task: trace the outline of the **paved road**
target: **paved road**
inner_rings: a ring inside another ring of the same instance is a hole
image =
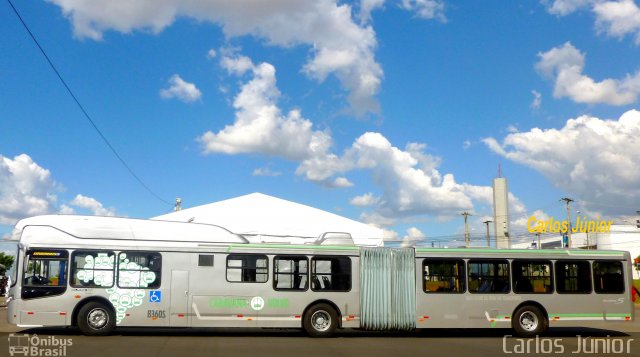
[[[475,330],[469,329],[443,329],[404,333],[376,333],[360,331],[346,331],[331,339],[311,339],[298,330],[235,330],[211,329],[162,329],[120,328],[115,335],[104,337],[87,337],[70,328],[20,330],[6,324],[6,310],[0,310],[0,356],[8,355],[8,337],[10,333],[37,335],[37,342],[51,344],[72,343],[65,348],[53,346],[41,346],[41,356],[44,350],[56,350],[69,356],[134,356],[138,357],[155,356],[301,356],[305,357],[318,356],[330,357],[347,356],[446,356],[450,357],[504,355],[531,355],[537,352],[547,352],[551,355],[569,355],[574,356],[586,354],[597,346],[599,352],[589,354],[594,356],[615,355],[603,353],[622,349],[626,356],[640,356],[640,320],[630,323],[602,324],[601,328],[582,329],[554,328],[544,338],[527,340],[503,337],[513,333],[508,329]]]

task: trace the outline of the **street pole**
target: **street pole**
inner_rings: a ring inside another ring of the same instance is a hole
[[[464,212],[460,214],[464,217],[465,229],[465,243],[466,247],[469,247],[470,242],[469,237],[468,225],[467,220],[468,216],[471,216],[471,214],[465,211],[466,212]]]
[[[489,223],[491,223],[494,221],[488,220],[483,222],[486,226],[486,233],[487,243],[487,247],[490,247],[490,238]]]
[[[567,233],[568,241],[568,248],[572,248],[571,226],[570,205],[570,203],[574,201],[573,199],[566,197],[560,200],[560,201],[564,201],[566,204],[567,213],[568,227]]]

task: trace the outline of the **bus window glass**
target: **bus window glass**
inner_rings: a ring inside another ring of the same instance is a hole
[[[464,261],[460,260],[430,259],[425,259],[423,262],[423,290],[427,293],[437,292],[452,293],[459,293],[464,292],[465,287],[464,280]]]
[[[314,257],[312,261],[311,278],[312,290],[317,291],[347,291],[351,290],[351,259],[348,257],[323,257]]]
[[[515,293],[553,293],[553,287],[551,269],[551,261],[514,260],[512,263],[513,277],[513,289]]]
[[[593,265],[594,280],[595,284],[594,289],[597,293],[624,293],[625,289],[622,263],[618,261],[595,261]]]
[[[66,269],[68,257],[68,252],[64,251],[32,251],[28,253],[27,261],[25,266],[24,283],[25,286],[35,286],[62,287],[66,286]]]
[[[265,283],[268,279],[268,265],[267,267],[268,258],[264,255],[234,254],[227,256],[227,268],[226,273],[227,281],[232,282],[259,283]]]
[[[274,259],[274,289],[279,290],[298,290],[303,291],[308,289],[308,261],[306,257],[302,256],[280,256],[275,258]]]
[[[136,252],[130,251],[128,252],[121,252],[118,256],[118,287],[123,288],[156,288],[160,287],[161,281],[161,254],[152,252]]]
[[[212,255],[206,255],[200,254],[198,257],[198,266],[203,267],[213,267],[214,265],[214,256]]]
[[[72,253],[71,282],[71,286],[76,287],[112,287],[114,282],[114,273],[115,255],[113,252],[87,251],[76,251]]]
[[[590,263],[587,261],[557,261],[555,270],[556,278],[556,291],[559,293],[591,293],[591,273]]]
[[[507,260],[479,260],[474,259],[469,261],[468,266],[468,284],[469,292],[476,293],[509,293],[509,265]]]

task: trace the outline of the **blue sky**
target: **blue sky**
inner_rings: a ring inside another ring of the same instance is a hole
[[[185,208],[260,191],[384,227],[397,237],[441,237],[462,232],[461,211],[470,211],[473,232],[485,232],[481,221],[491,217],[490,185],[500,163],[511,190],[511,230],[523,233],[527,216],[565,216],[560,197],[572,197],[583,214],[629,220],[640,204],[640,112],[636,111],[640,92],[640,9],[635,1],[570,0],[477,2],[424,0],[341,2],[329,1],[164,1],[111,1],[109,5],[73,0],[15,2],[17,9],[99,128],[139,177],[166,202],[181,196]],[[82,115],[6,3],[1,4],[0,23],[0,233],[7,233],[18,218],[54,212],[149,217],[169,212],[172,208],[148,193],[118,161]]]

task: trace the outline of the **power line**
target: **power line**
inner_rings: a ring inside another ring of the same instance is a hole
[[[142,187],[146,189],[149,193],[162,202],[173,207],[173,204],[163,199],[147,186],[142,180],[132,169],[120,155],[106,137],[101,131],[84,108],[68,85],[49,57],[15,7],[11,0],[6,0],[9,4],[27,32],[38,48],[46,60],[65,88],[91,125],[99,135],[114,155],[126,169],[138,182]]]

